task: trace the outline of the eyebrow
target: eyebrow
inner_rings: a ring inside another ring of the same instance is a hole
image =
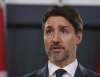
[[[69,26],[64,26],[60,25],[57,27],[62,28],[69,28]],[[52,27],[51,26],[47,26],[46,29],[52,29]]]
[[[50,26],[45,27],[48,29],[52,29],[52,27]]]
[[[59,25],[60,28],[69,28],[69,26],[65,26]]]

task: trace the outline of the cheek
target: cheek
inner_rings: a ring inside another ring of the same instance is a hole
[[[77,44],[76,43],[76,42],[74,37],[70,36],[71,37],[65,37],[61,39],[63,39],[63,43],[66,48],[69,48]]]
[[[50,39],[49,39],[46,37],[44,37],[44,42],[45,48],[48,48],[50,44]]]

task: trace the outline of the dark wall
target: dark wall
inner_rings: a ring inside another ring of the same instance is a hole
[[[7,36],[8,58],[8,69],[9,77],[20,77],[25,74],[30,72],[35,69],[40,67],[42,65],[47,61],[47,57],[46,57],[43,45],[43,37],[41,27],[41,16],[44,12],[48,6],[28,6],[8,5],[7,8],[7,30],[8,34]],[[75,6],[80,12],[81,13],[83,18],[84,18],[84,21],[86,21],[84,27],[85,25],[85,30],[83,40],[77,52],[78,56],[78,60],[81,61],[79,62],[88,68],[94,70],[95,72],[96,66],[96,61],[98,53],[99,50],[100,52],[100,41],[99,43],[100,35],[100,19],[99,21],[100,16],[100,12],[99,7],[77,7]]]
[[[41,30],[39,29],[8,29],[8,48],[9,56],[8,54],[9,58],[9,70],[12,76],[8,76],[11,77],[20,77],[21,74],[24,74],[30,72],[34,69],[38,67],[37,64],[37,63],[40,64],[46,60],[46,56],[45,58],[42,45],[43,40],[42,42],[42,38],[41,35],[42,37]]]
[[[33,5],[34,6],[30,5],[31,6],[27,5],[7,5],[7,13],[8,11],[7,16],[9,24],[10,23],[18,23],[16,24],[21,23],[28,24],[26,23],[31,24],[38,24],[36,23],[41,24],[42,17],[48,7],[51,7],[49,6],[41,6],[43,5],[39,6]],[[85,24],[93,25],[93,24],[96,26],[98,26],[99,23],[100,25],[100,18],[99,20],[100,16],[100,6],[70,6],[73,7],[81,13],[81,15],[83,18]],[[96,25],[94,24],[98,24]]]

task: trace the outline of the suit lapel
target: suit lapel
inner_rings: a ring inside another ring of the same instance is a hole
[[[44,67],[37,72],[37,77],[49,77],[48,69],[48,65],[46,64]]]
[[[78,64],[77,71],[76,69],[75,77],[86,77],[87,75],[87,71],[82,65]]]

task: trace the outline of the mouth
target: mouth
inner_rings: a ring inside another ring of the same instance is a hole
[[[56,53],[58,53],[64,51],[64,48],[62,47],[51,47],[50,50]]]

